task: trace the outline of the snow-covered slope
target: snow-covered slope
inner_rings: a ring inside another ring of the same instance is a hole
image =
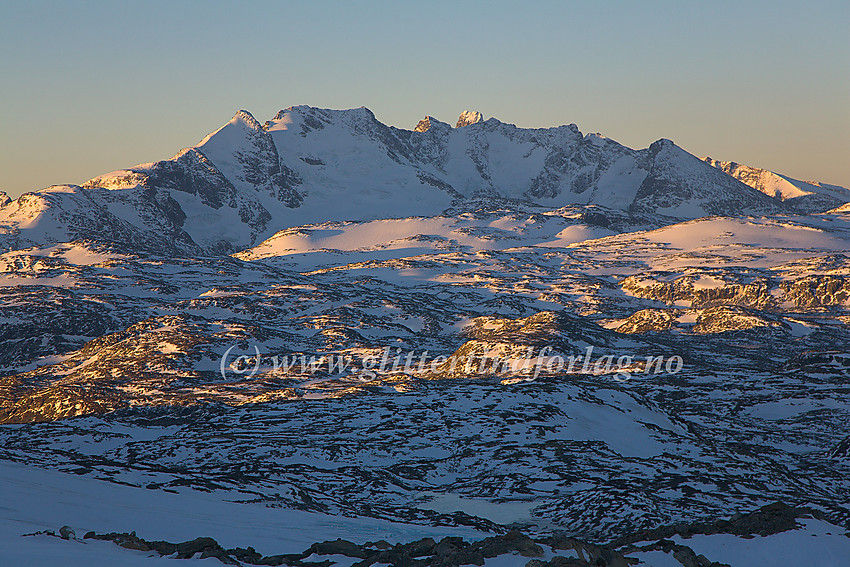
[[[8,489],[0,515],[0,546],[5,564],[19,566],[51,566],[86,567],[104,565],[125,567],[171,565],[176,558],[184,560],[176,565],[218,565],[239,555],[243,564],[279,564],[276,560],[287,559],[293,565],[328,565],[352,567],[363,561],[364,554],[380,557],[379,565],[403,564],[405,553],[445,566],[481,564],[485,567],[513,567],[537,560],[543,565],[624,566],[626,557],[651,567],[676,567],[700,565],[698,555],[734,567],[749,567],[753,565],[843,567],[850,548],[845,528],[815,518],[804,510],[788,510],[780,523],[765,511],[777,506],[765,508],[736,521],[680,527],[693,530],[686,538],[680,535],[620,545],[597,545],[561,535],[532,539],[516,532],[498,536],[466,527],[433,527],[374,519],[344,517],[228,501],[218,493],[156,491],[4,462],[0,464],[0,482]],[[168,559],[160,558],[160,550],[145,547],[156,542],[191,542],[177,552],[163,552]],[[197,551],[213,544],[227,555]],[[744,524],[752,533],[734,529]],[[319,544],[329,534],[336,536]]]
[[[308,223],[433,215],[470,198],[511,199],[553,208],[574,204],[594,204],[641,213],[658,213],[687,219],[713,214],[761,214],[784,210],[782,203],[722,173],[664,139],[643,150],[633,150],[598,135],[583,136],[575,125],[526,130],[474,112],[464,112],[455,128],[428,116],[412,132],[382,125],[368,109],[329,110],[300,106],[280,111],[273,119],[261,125],[249,112],[239,111],[227,124],[170,159],[98,176],[80,187],[64,186],[46,189],[0,206],[3,247],[7,249],[85,238],[131,248],[144,241],[150,248],[212,253],[236,251],[264,240],[279,230]]]
[[[763,169],[748,166],[728,161],[721,161],[706,157],[704,161],[748,185],[772,197],[782,200],[798,211],[805,213],[822,212],[850,202],[850,189],[839,186],[813,181],[801,181]]]

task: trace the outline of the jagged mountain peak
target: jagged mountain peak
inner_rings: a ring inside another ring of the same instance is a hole
[[[477,111],[464,110],[460,115],[455,128],[459,128],[484,121],[483,115]]]
[[[237,121],[245,123],[248,126],[253,129],[260,129],[262,126],[248,110],[240,109],[233,117],[232,121]]]
[[[426,115],[423,119],[419,121],[414,129],[415,132],[425,132],[431,127],[432,117]]]
[[[209,141],[215,137],[221,137],[223,132],[234,130],[239,131],[253,131],[255,132],[263,130],[263,125],[259,123],[249,111],[245,110],[238,110],[229,121],[219,128],[206,136],[198,143],[196,147],[200,147],[206,145]],[[243,134],[233,134],[228,137],[239,136]],[[184,148],[183,153],[186,153]]]
[[[450,125],[435,118],[427,114],[423,119],[419,121],[414,129],[414,132],[425,132],[433,128],[437,128],[443,131],[446,131],[452,127]]]

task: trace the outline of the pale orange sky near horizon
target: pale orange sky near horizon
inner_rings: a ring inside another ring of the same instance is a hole
[[[102,1],[72,6],[7,1],[0,8],[0,69],[4,78],[0,98],[0,189],[14,196],[53,184],[78,183],[112,170],[166,158],[195,143],[244,107],[263,122],[281,108],[297,104],[334,108],[368,107],[385,123],[410,130],[425,113],[452,124],[467,107],[526,128],[576,123],[583,132],[599,132],[632,148],[645,147],[658,138],[670,138],[691,153],[766,168],[799,179],[850,185],[850,2],[827,0],[817,2],[682,3],[678,2],[539,2],[532,9],[505,2],[435,3],[425,6],[381,1],[369,4],[249,2],[238,6],[219,2],[116,6]]]

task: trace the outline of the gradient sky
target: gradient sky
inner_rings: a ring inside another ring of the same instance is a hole
[[[55,2],[3,0],[0,11],[0,188],[13,196],[53,184],[79,183],[104,172],[169,157],[220,126],[242,107],[263,122],[280,109],[297,104],[333,108],[368,107],[385,123],[411,129],[425,113],[453,124],[461,110],[469,108],[527,128],[576,123],[583,132],[598,132],[637,149],[665,136],[694,154],[767,168],[795,177],[850,186],[850,8],[849,0],[795,1],[535,2],[524,6],[513,2],[240,2]]]

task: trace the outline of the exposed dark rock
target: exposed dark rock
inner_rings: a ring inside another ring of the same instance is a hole
[[[837,458],[846,458],[850,457],[850,436],[842,441],[830,452],[830,456]]]
[[[745,514],[738,514],[727,520],[722,519],[711,522],[696,522],[685,524],[660,527],[650,530],[640,531],[632,535],[615,540],[614,545],[619,546],[638,541],[658,540],[672,537],[676,535],[687,538],[697,535],[730,534],[743,537],[762,536],[767,536],[798,528],[797,519],[805,517],[823,518],[823,514],[815,510],[790,506],[782,502],[777,502],[763,506],[758,510]]]
[[[363,551],[362,547],[347,540],[338,539],[334,541],[329,541],[313,544],[310,550],[317,554],[324,555],[332,555],[337,554],[361,559],[366,557],[366,553]]]
[[[226,564],[313,566],[332,565],[331,561],[309,562],[303,560],[310,555],[340,555],[360,559],[354,566],[367,567],[376,564],[387,564],[397,567],[457,567],[463,565],[483,565],[487,559],[507,555],[522,557],[534,558],[525,563],[526,567],[629,567],[635,560],[627,555],[635,551],[660,551],[670,554],[685,567],[728,567],[696,553],[689,546],[677,544],[669,538],[677,536],[687,539],[695,535],[730,534],[741,537],[767,536],[797,528],[797,519],[803,517],[823,517],[821,513],[805,508],[796,508],[777,501],[748,514],[737,514],[730,519],[659,527],[651,530],[643,530],[604,545],[593,544],[559,532],[537,540],[517,530],[471,542],[458,537],[445,537],[438,542],[431,538],[393,545],[383,541],[358,544],[341,539],[315,543],[302,553],[263,556],[251,547],[224,550],[213,538],[203,537],[177,544],[159,541],[146,541],[133,533],[85,534],[84,538],[112,541],[124,548],[145,551],[152,551],[185,559],[201,554],[200,558],[213,557]],[[573,551],[578,557],[569,558],[557,555],[548,561],[543,561],[544,550],[542,545],[550,546],[554,551]],[[634,542],[656,542],[637,546]],[[39,532],[54,536],[54,532]]]
[[[66,540],[71,539],[76,539],[76,535],[73,529],[68,526],[62,526],[59,531],[59,535],[61,538]]]
[[[580,217],[582,221],[590,225],[597,226],[605,228],[609,227],[611,223],[608,217],[600,212],[591,211],[589,212],[582,213],[581,217]]]

